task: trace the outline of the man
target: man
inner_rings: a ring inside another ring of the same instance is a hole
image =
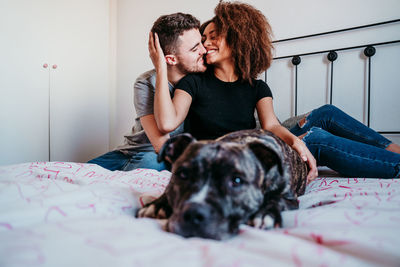
[[[87,162],[97,164],[109,170],[120,170],[127,171],[139,168],[146,168],[160,170],[164,170],[166,165],[157,162],[157,153],[165,141],[171,136],[181,133],[183,129],[182,125],[173,132],[169,134],[164,134],[159,131],[153,113],[153,102],[155,90],[156,74],[155,69],[144,73],[137,78],[134,87],[134,103],[137,116],[131,134],[125,136],[125,143],[117,149]],[[175,84],[188,73],[199,72],[203,72],[207,69],[203,61],[203,56],[206,52],[201,42],[201,36],[199,30],[200,22],[190,14],[176,13],[162,16],[155,21],[151,30],[152,33],[157,33],[166,59],[170,93],[173,94]]]

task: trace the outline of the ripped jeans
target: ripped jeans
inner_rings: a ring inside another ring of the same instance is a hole
[[[303,138],[303,141],[315,158],[319,166],[326,166],[336,171],[345,176],[352,177],[375,178],[398,178],[400,175],[400,154],[389,151],[385,149],[392,142],[381,135],[345,113],[333,105],[325,105],[314,110],[306,116],[305,124],[298,123],[289,129],[293,134],[297,136],[307,133]]]

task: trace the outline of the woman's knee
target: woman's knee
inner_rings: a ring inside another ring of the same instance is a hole
[[[338,108],[332,105],[328,104],[327,104],[313,110],[307,114],[298,122],[298,126],[301,128],[308,126],[309,127],[317,126],[322,127],[327,122],[331,121],[332,118],[334,118],[336,113],[340,111]]]
[[[336,120],[340,118],[342,113],[343,113],[340,109],[333,105],[327,104],[313,110],[305,119],[306,122],[310,121],[311,125],[316,126],[322,127],[323,128],[328,126],[331,122]]]
[[[317,113],[321,116],[327,117],[331,117],[335,115],[336,113],[341,112],[341,110],[335,106],[330,104],[326,104],[314,110],[312,113]]]
[[[332,136],[333,135],[326,131],[321,128],[317,127],[312,127],[303,138],[304,142],[309,143],[322,143],[332,137]]]

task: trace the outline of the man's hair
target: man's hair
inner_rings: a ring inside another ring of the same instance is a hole
[[[234,60],[236,73],[241,79],[252,83],[252,79],[256,79],[258,75],[264,71],[270,66],[273,56],[273,46],[271,40],[272,30],[265,16],[258,10],[251,5],[239,2],[226,2],[222,1],[215,7],[215,16],[211,21],[215,23],[217,34],[226,38],[226,42],[232,51],[232,56]]]
[[[160,17],[154,22],[151,32],[157,33],[159,38],[160,44],[164,54],[176,54],[176,48],[178,45],[178,39],[181,34],[185,31],[193,29],[198,29],[200,26],[200,22],[193,16],[189,14],[179,13],[176,13],[168,15],[164,15]]]

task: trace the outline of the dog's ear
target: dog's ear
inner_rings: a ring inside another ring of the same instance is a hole
[[[259,141],[255,141],[248,144],[249,149],[252,151],[262,165],[262,166],[265,171],[265,178],[262,182],[262,187],[264,192],[268,191],[271,192],[276,192],[278,193],[285,189],[286,182],[282,160],[276,151],[264,143]]]
[[[159,162],[163,161],[167,163],[171,164],[181,155],[188,145],[197,140],[188,133],[183,133],[170,138],[163,145],[161,149],[158,154],[158,158],[157,158]]]
[[[248,146],[262,164],[265,169],[268,170],[275,166],[280,174],[281,175],[283,175],[283,171],[281,159],[276,152],[263,143],[258,141],[254,141],[254,142],[248,144]]]

